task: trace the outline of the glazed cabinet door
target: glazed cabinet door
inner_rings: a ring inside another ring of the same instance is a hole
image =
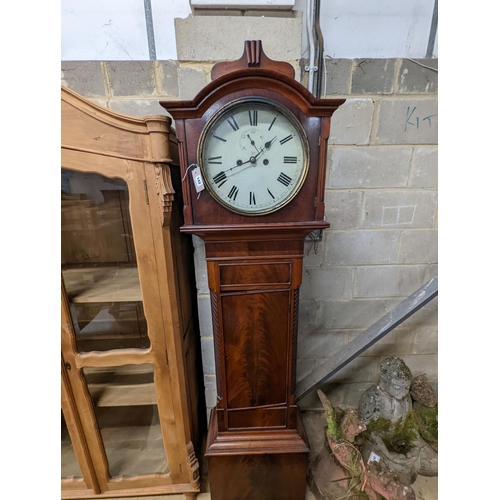
[[[61,363],[61,471],[62,488],[64,492],[78,495],[86,495],[100,491],[95,472],[93,469],[78,413],[67,374],[64,360],[62,358]]]
[[[149,201],[143,162],[122,161],[113,168],[116,160],[111,158],[90,168],[83,162],[63,166],[61,175],[62,370],[63,374],[62,427],[62,480],[63,496],[70,497],[92,492],[96,494],[150,491],[173,483],[179,473],[169,468],[169,459],[176,461],[175,420],[172,416],[172,399],[164,326],[154,250]]]

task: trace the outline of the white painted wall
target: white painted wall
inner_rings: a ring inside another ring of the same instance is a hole
[[[322,0],[320,14],[320,22],[324,40],[324,54],[334,58],[391,58],[395,57],[424,58],[426,54],[430,31],[434,4],[434,0],[378,0],[374,1],[358,0],[342,0],[328,1]]]
[[[150,60],[149,54],[144,6],[144,0],[76,0],[61,0],[62,11],[61,46],[61,60]],[[186,18],[192,11],[188,0],[151,0],[156,56],[158,60],[177,59],[174,25],[174,18]]]
[[[251,8],[260,10],[265,9],[283,10],[292,9],[294,5],[294,0],[189,0],[193,8],[197,8],[212,9],[216,8],[221,9],[230,8],[247,9]]]
[[[189,2],[189,0],[151,0],[152,4],[154,32],[155,36],[157,60],[177,60],[177,54],[174,23],[174,18],[187,18],[192,12]]]
[[[400,57],[425,58],[430,30],[434,0],[322,0],[320,21],[324,39],[325,55],[336,58],[377,58]],[[61,0],[61,60],[150,60],[143,0]],[[177,59],[174,25],[174,18],[186,18],[192,11],[189,0],[151,0],[156,56],[158,60]],[[304,27],[302,56],[307,57],[308,51],[306,32]],[[307,0],[296,0],[294,9],[304,11]],[[432,55],[437,58],[437,41]]]
[[[61,31],[61,38],[62,60],[148,60],[149,56],[143,0],[87,0],[83,2],[79,0],[62,0]]]

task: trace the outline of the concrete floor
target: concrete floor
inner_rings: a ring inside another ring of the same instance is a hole
[[[304,412],[303,416],[311,450],[310,457],[311,462],[321,450],[324,445],[324,436],[326,421],[322,412]],[[415,492],[417,500],[438,500],[438,477],[429,477],[419,476],[417,480],[412,486]],[[185,500],[185,495],[160,495],[162,496],[140,497],[129,498],[128,500]],[[210,500],[209,486],[206,474],[203,479],[201,491],[196,500]],[[306,494],[305,500],[317,500],[308,487]]]
[[[161,496],[139,497],[129,497],[125,500],[186,500],[186,497],[183,495],[163,495]],[[197,495],[197,500],[211,500],[210,492],[203,492]],[[305,500],[315,500],[314,495],[308,490],[306,494]],[[249,499],[241,499],[244,500],[251,500]],[[110,500],[116,500],[114,499],[107,499]],[[124,500],[122,499],[115,499],[118,500]]]
[[[412,486],[415,492],[417,500],[438,500],[438,479],[436,476],[435,478],[419,476],[416,482]],[[164,496],[140,497],[135,497],[129,498],[126,500],[186,500],[185,495],[162,495]],[[211,500],[210,492],[202,492],[197,496],[197,500]],[[312,492],[307,488],[305,500],[316,500],[316,499]],[[206,489],[203,486],[202,489]]]

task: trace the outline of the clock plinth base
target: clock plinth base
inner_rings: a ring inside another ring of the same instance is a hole
[[[208,462],[211,500],[304,500],[306,491],[306,482],[309,449],[307,437],[298,411],[297,429],[239,431],[217,432],[216,411],[212,410],[208,435],[206,455]]]

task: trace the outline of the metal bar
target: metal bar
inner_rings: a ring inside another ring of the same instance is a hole
[[[314,89],[314,68],[316,56],[316,50],[313,33],[313,4],[314,0],[307,0],[306,9],[306,23],[308,35],[309,45],[309,66],[308,90],[312,93]]]
[[[297,384],[296,397],[297,401],[313,391],[339,371],[354,359],[390,332],[434,298],[438,295],[438,277],[436,276],[425,285],[415,292],[348,344],[319,366],[311,373]]]
[[[153,21],[152,11],[151,0],[144,0],[145,18],[146,23],[147,35],[149,54],[150,60],[156,60],[156,51],[154,34]]]
[[[435,0],[432,18],[431,22],[431,26],[428,43],[426,54],[426,58],[432,58],[432,56],[434,49],[437,30],[438,24],[438,0]]]
[[[316,55],[317,60],[316,65],[318,69],[316,73],[316,80],[313,94],[317,98],[321,98],[322,84],[323,76],[324,56],[324,41],[321,29],[320,22],[320,8],[321,0],[315,0],[314,5],[314,29],[316,37],[317,48]]]

